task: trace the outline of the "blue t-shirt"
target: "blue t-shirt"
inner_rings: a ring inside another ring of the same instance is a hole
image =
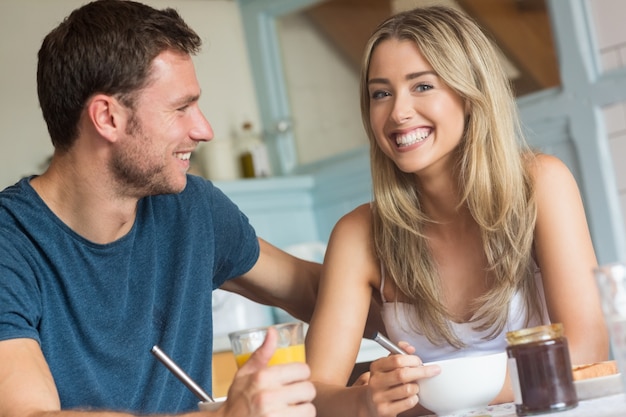
[[[75,233],[53,214],[32,188],[27,178],[0,192],[0,340],[15,338],[32,338],[39,342],[56,383],[63,409],[103,409],[145,413],[174,413],[197,409],[197,398],[150,353],[152,346],[158,345],[207,391],[211,392],[212,338],[212,291],[227,280],[247,272],[258,261],[259,247],[254,230],[235,204],[210,182],[198,177],[189,176],[185,190],[178,194],[147,197],[139,201],[135,223],[127,235],[109,244],[95,244]]]

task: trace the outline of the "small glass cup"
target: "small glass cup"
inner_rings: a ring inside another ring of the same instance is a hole
[[[302,322],[291,322],[265,327],[242,330],[229,333],[232,350],[239,368],[248,360],[251,355],[264,341],[269,327],[275,328],[278,333],[278,339],[276,351],[270,360],[268,365],[274,365],[295,362],[305,362],[304,333],[304,326]]]
[[[626,387],[626,264],[617,262],[604,265],[597,267],[594,271],[596,281],[600,294],[603,312],[610,338],[611,346],[611,350],[619,370],[622,376],[622,382]]]

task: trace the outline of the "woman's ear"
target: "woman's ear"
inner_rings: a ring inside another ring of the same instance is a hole
[[[103,94],[96,94],[87,102],[87,116],[96,132],[105,139],[113,142],[117,140],[118,136],[125,131],[126,121],[128,117],[128,109],[119,102],[118,100],[111,96]]]

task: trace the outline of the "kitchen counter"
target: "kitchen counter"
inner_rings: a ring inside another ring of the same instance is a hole
[[[626,395],[622,392],[621,394],[580,401],[577,407],[569,410],[545,414],[541,416],[568,417],[622,417],[626,416]],[[517,417],[515,410],[515,406],[512,402],[489,407],[471,412],[455,415],[455,417]]]
[[[366,339],[362,339],[361,345],[356,362],[358,363],[371,361],[390,354],[385,349],[372,340]],[[215,352],[222,352],[231,351],[230,342],[227,335],[222,336],[218,336],[214,339],[213,350]]]
[[[569,417],[622,417],[626,416],[626,394],[620,392],[620,394],[580,401],[577,407],[570,410],[546,414],[542,416]],[[505,403],[466,413],[457,415],[454,417],[517,417],[514,403]],[[363,339],[356,362],[368,362],[384,356],[389,355],[387,351],[372,340],[367,339]],[[217,336],[214,341],[214,352],[230,352],[230,343],[227,336]],[[227,389],[227,385],[222,389]],[[232,361],[234,364],[234,357]]]

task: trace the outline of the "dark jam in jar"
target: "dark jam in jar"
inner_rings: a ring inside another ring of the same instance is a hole
[[[561,323],[508,332],[506,336],[508,344],[507,350],[511,380],[515,395],[516,412],[518,416],[527,416],[571,409],[578,405],[578,400],[573,382],[570,358],[566,339],[563,335],[563,327]]]

